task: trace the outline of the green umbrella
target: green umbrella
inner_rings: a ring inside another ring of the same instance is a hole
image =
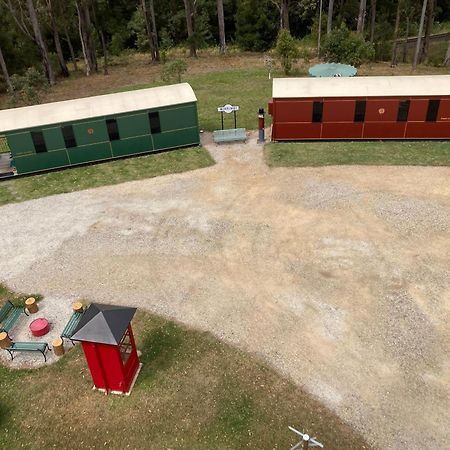
[[[314,66],[309,69],[309,75],[313,77],[351,77],[356,75],[357,69],[351,65],[347,65],[338,63],[328,63],[324,64],[318,64]]]

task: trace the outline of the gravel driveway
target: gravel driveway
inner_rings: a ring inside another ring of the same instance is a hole
[[[0,208],[1,247],[0,278],[17,291],[39,291],[51,302],[82,297],[92,300],[138,306],[213,333],[242,349],[255,353],[314,394],[365,435],[368,440],[384,449],[450,449],[450,168],[392,167],[366,167],[284,168],[270,170],[264,165],[261,148],[255,144],[255,135],[247,145],[216,146],[203,139],[218,163],[213,168],[50,197]]]

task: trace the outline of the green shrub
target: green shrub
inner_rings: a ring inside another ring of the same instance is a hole
[[[167,63],[163,65],[162,70],[162,77],[163,81],[168,82],[172,81],[175,78],[177,82],[181,82],[181,78],[183,73],[187,72],[187,63],[183,60],[174,60]]]
[[[24,75],[15,74],[11,76],[11,82],[13,86],[13,91],[9,92],[9,105],[13,107],[21,105],[33,105],[41,102],[41,93],[48,89],[48,84],[45,76],[34,67],[29,67]]]
[[[281,29],[278,35],[276,46],[276,51],[280,59],[281,65],[283,69],[285,75],[289,75],[292,69],[292,65],[296,62],[299,57],[299,52],[297,44],[295,39],[291,35],[289,31],[285,29]]]
[[[326,61],[339,63],[350,64],[356,67],[360,66],[363,63],[374,59],[375,53],[374,46],[370,43],[365,41],[362,35],[348,30],[346,26],[342,23],[341,27],[333,31],[328,35],[325,38],[322,49],[322,54]]]

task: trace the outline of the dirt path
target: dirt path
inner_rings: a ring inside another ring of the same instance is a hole
[[[450,168],[344,167],[269,170],[263,163],[261,147],[253,140],[245,145],[215,147],[205,135],[205,143],[219,164],[213,167],[192,172],[51,197],[0,208],[2,239],[1,278],[13,288],[40,292],[52,298],[86,297],[93,300],[139,306],[213,333],[247,351],[254,352],[321,399],[382,449],[449,449],[450,435],[450,326]]]

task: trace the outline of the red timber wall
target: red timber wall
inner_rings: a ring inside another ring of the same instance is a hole
[[[293,98],[273,99],[269,105],[269,112],[273,117],[272,140],[312,140],[323,139],[327,140],[350,139],[450,139],[450,95],[440,97],[403,97],[399,98],[387,97],[348,98]],[[440,100],[435,121],[427,121],[427,114],[430,100]],[[360,122],[355,121],[355,110],[357,101],[365,101],[365,109],[364,120]],[[398,121],[399,104],[405,101],[409,101],[409,108],[406,121]],[[321,122],[313,122],[313,108],[314,102],[323,102]]]
[[[82,345],[95,387],[99,389],[103,389],[120,392],[128,392],[135,375],[139,367],[139,361],[131,328],[129,325],[129,329],[132,345],[132,351],[125,365],[123,364],[119,346],[86,342],[82,342]]]

